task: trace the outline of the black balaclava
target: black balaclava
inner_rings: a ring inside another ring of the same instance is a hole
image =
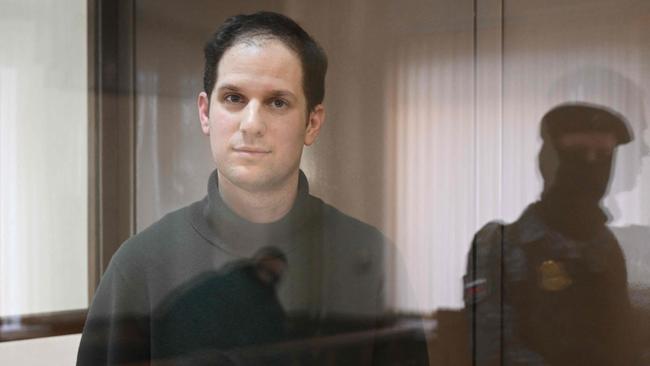
[[[598,204],[605,194],[607,190],[613,163],[613,155],[602,155],[593,160],[587,159],[586,152],[576,148],[564,148],[559,149],[545,142],[540,153],[540,169],[544,178],[545,188],[543,196],[551,193],[563,196],[563,199],[574,202]]]
[[[617,140],[617,144],[626,143],[632,139],[623,117],[603,107],[584,104],[565,104],[553,109],[546,114],[542,121],[542,136],[544,140],[539,156],[539,165],[544,181],[544,189],[539,207],[543,218],[550,226],[568,236],[577,239],[588,239],[600,230],[607,221],[607,217],[601,208],[600,203],[607,191],[613,164],[614,150],[611,155],[599,153],[595,159],[588,159],[588,152],[581,147],[567,147],[559,146],[560,137],[567,133],[586,132],[598,132],[611,133]]]
[[[548,224],[566,235],[578,239],[587,239],[605,224],[607,218],[600,207],[600,203],[606,192],[610,178],[613,156],[601,156],[592,162],[588,160],[585,153],[575,149],[557,149],[553,146],[543,146],[540,152],[540,166],[544,180],[545,189],[542,194],[541,205],[543,217]]]

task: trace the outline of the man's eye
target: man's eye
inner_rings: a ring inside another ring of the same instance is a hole
[[[229,103],[240,103],[244,100],[243,99],[240,95],[234,94],[229,94],[224,97],[224,100]]]
[[[285,100],[281,99],[273,99],[271,102],[271,106],[277,109],[279,109],[284,108],[288,106],[288,104]]]

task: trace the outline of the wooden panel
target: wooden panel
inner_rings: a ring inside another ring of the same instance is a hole
[[[86,317],[86,310],[69,311],[22,316],[6,317],[0,318],[0,342],[21,340],[33,338],[47,337],[81,333]]]

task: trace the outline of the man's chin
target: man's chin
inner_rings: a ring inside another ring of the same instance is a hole
[[[241,189],[252,192],[268,190],[277,184],[277,178],[270,172],[257,169],[251,169],[247,167],[242,168],[235,168],[221,174],[226,179],[233,185]]]

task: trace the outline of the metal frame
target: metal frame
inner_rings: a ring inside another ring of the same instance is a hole
[[[89,236],[89,261],[89,294],[91,298],[102,274],[105,270],[111,258],[121,243],[133,234],[135,229],[135,141],[134,40],[134,0],[111,1],[107,0],[90,0],[96,3],[95,27],[94,74],[94,98],[93,105],[94,113],[89,119],[94,123],[95,135],[95,146],[90,156],[94,155],[94,198],[92,202],[96,216],[91,224],[94,229]]]

